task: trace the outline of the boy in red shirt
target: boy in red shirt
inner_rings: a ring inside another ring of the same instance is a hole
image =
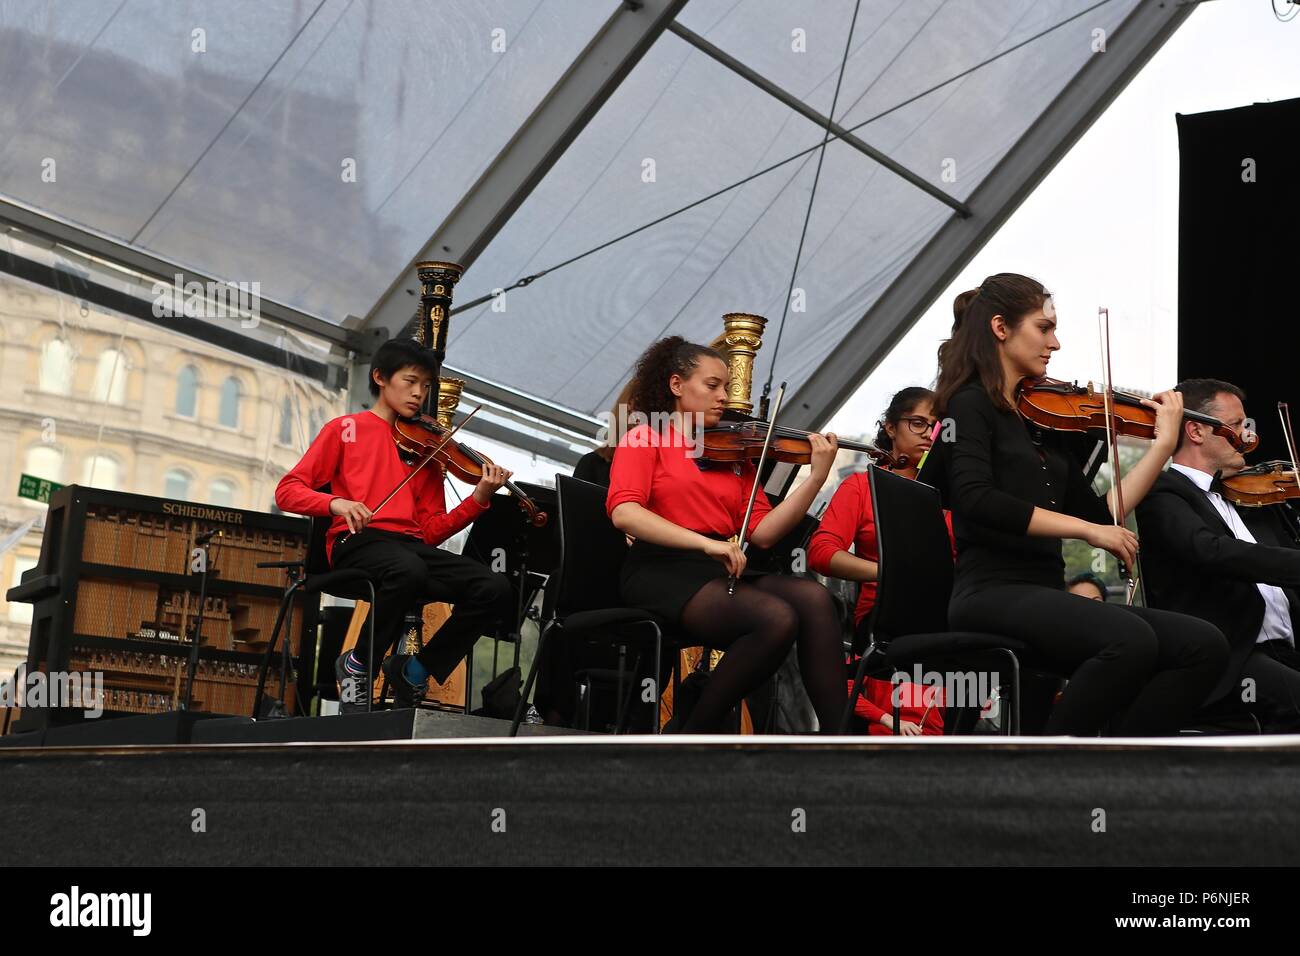
[[[412,340],[392,339],[378,348],[370,370],[370,391],[376,400],[369,410],[336,418],[326,423],[298,464],[279,481],[274,498],[280,510],[311,516],[334,516],[325,539],[332,569],[361,568],[376,580],[375,648],[370,648],[372,667],[397,640],[406,612],[414,604],[441,600],[455,605],[452,614],[417,656],[399,654],[385,658],[381,666],[399,707],[414,707],[423,699],[429,675],[443,683],[482,635],[513,614],[513,592],[508,580],[480,563],[436,547],[487,510],[492,495],[512,473],[490,464],[472,494],[450,512],[446,511],[442,471],[434,462],[425,466],[375,514],[373,510],[415,467],[404,461],[390,435],[395,418],[417,416],[434,381],[432,354]],[[367,710],[367,700],[344,689],[365,685],[364,639],[335,662],[342,711]]]

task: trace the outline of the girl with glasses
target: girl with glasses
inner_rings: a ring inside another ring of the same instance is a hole
[[[875,603],[878,554],[874,513],[866,469],[847,477],[836,490],[809,544],[808,565],[823,575],[861,583],[854,614],[855,626],[862,626]],[[896,392],[881,420],[874,443],[905,462],[893,473],[915,479],[920,460],[930,448],[936,423],[933,413],[933,391],[915,385]],[[889,682],[869,681],[864,696],[855,703],[855,713],[869,722],[870,733],[892,733],[894,729]],[[926,732],[940,732],[941,711],[933,707],[925,719]],[[916,721],[901,719],[899,733],[916,736],[924,731]]]

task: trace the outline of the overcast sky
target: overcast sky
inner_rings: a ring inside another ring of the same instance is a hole
[[[931,384],[936,371],[935,350],[951,328],[953,298],[962,290],[977,286],[986,275],[1004,271],[1024,273],[1040,279],[1055,294],[1062,347],[1052,360],[1050,374],[1061,379],[1100,380],[1101,368],[1096,316],[1099,305],[1109,307],[1115,384],[1154,392],[1172,386],[1176,372],[1178,145],[1174,116],[1300,97],[1300,17],[1284,24],[1275,18],[1268,0],[1209,0],[1201,4],[1122,93],[832,419],[830,429],[851,435],[870,431],[895,390],[908,385]],[[1300,175],[1295,167],[1284,174]]]

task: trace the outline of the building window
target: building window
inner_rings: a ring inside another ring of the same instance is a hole
[[[293,412],[290,397],[286,394],[281,402],[278,442],[282,445],[291,447],[293,434],[292,419]]]
[[[325,422],[324,413],[318,405],[311,410],[309,420],[312,438],[314,439],[321,431]]]
[[[188,500],[190,496],[190,488],[191,478],[187,473],[180,469],[173,468],[168,470],[164,476],[164,497],[176,499]]]
[[[191,365],[186,365],[178,373],[175,410],[177,415],[192,418],[196,417],[198,377],[196,368]]]
[[[233,376],[226,379],[222,384],[220,396],[219,423],[228,427],[237,428],[239,424],[240,385],[238,380]]]
[[[88,457],[85,461],[83,469],[82,484],[88,486],[114,491],[120,490],[120,475],[118,463],[112,457],[96,454]]]
[[[124,403],[127,374],[127,358],[123,353],[115,349],[106,349],[100,356],[97,363],[94,383],[91,397],[94,401],[120,405]]]
[[[225,507],[234,507],[235,486],[231,481],[224,479],[218,479],[211,482],[209,493],[209,504]]]
[[[60,449],[47,445],[37,445],[30,448],[27,453],[24,472],[36,477],[63,484],[63,472],[64,458],[63,453]]]
[[[39,386],[42,391],[70,396],[72,390],[73,352],[71,345],[63,339],[50,339],[42,348],[39,372]]]

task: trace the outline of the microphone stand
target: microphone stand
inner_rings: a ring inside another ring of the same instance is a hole
[[[195,540],[196,549],[201,556],[201,573],[198,612],[194,625],[189,654],[185,690],[179,705],[178,710],[190,711],[193,687],[199,658],[199,651],[209,569],[207,544],[212,538],[221,536],[221,530],[212,530],[198,535]],[[192,561],[194,552],[190,554]]]

